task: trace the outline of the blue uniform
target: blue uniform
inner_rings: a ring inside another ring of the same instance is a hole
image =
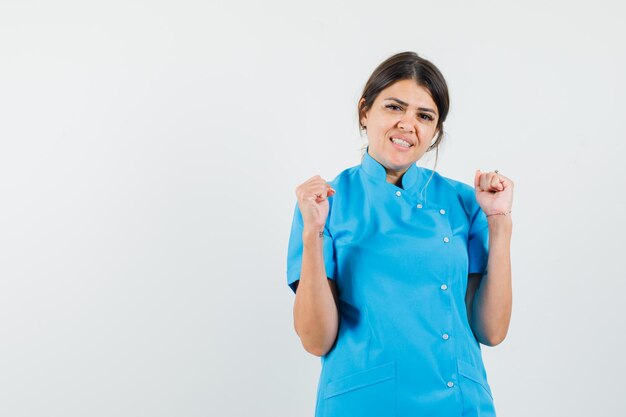
[[[403,174],[401,187],[387,182],[385,168],[366,152],[361,164],[345,170],[330,182],[337,194],[329,198],[330,209],[324,231],[323,256],[327,275],[338,287],[340,320],[337,340],[329,352],[321,358],[322,367],[317,392],[315,417],[444,417],[495,416],[494,404],[479,345],[469,325],[464,301],[469,273],[486,273],[488,254],[488,226],[486,217],[475,198],[474,188],[464,183],[444,177],[431,170],[413,165]],[[295,292],[301,269],[303,220],[297,204],[288,245],[287,276],[289,286]]]

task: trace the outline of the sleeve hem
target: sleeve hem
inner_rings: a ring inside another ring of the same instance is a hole
[[[470,258],[469,261],[468,274],[475,273],[480,273],[484,275],[487,271],[487,267],[488,259],[487,257],[481,257],[479,258]]]

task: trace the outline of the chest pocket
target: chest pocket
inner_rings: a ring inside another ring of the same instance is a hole
[[[394,360],[386,363],[333,380],[328,383],[324,392],[324,417],[346,416],[373,417],[397,417],[396,376],[396,365]]]

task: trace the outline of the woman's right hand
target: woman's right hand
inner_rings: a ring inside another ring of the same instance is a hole
[[[304,224],[304,228],[318,232],[324,228],[329,211],[329,203],[327,198],[334,195],[336,191],[322,178],[318,175],[312,177],[300,185],[295,189],[299,208],[301,212]]]

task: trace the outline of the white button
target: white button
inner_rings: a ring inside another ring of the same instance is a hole
[[[449,335],[445,333],[442,335],[442,337],[444,340],[448,340],[449,339]]]
[[[450,380],[447,384],[448,387],[452,388],[454,385],[455,384],[451,381]]]
[[[440,209],[440,214],[444,214],[447,212],[443,209]]]
[[[417,207],[419,209],[421,209],[423,207],[422,204],[417,204],[416,208]]]
[[[449,287],[445,284],[442,284],[440,288],[443,290],[445,290]]]
[[[398,196],[401,196],[401,192],[400,191],[396,191],[395,195],[396,193],[396,196],[400,197]]]
[[[448,237],[444,237],[443,241],[446,243],[450,242],[449,241],[449,238]]]

